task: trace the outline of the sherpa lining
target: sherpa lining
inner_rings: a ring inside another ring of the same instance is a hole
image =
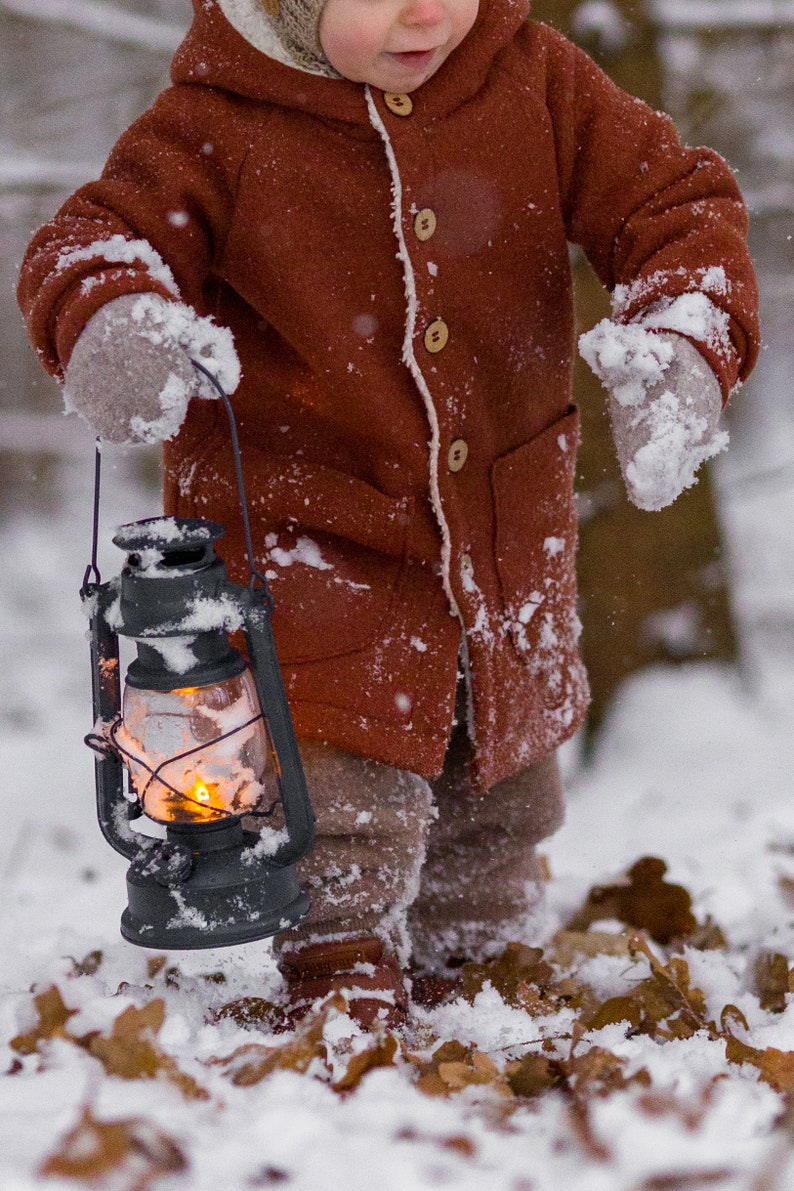
[[[255,48],[270,58],[282,64],[319,77],[327,77],[324,73],[298,64],[281,41],[277,30],[265,9],[262,0],[215,0],[226,18],[239,34]]]

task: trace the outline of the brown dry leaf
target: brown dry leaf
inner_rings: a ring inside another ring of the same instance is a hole
[[[184,1155],[173,1139],[141,1118],[129,1118],[102,1122],[94,1117],[90,1109],[85,1107],[76,1126],[64,1136],[58,1149],[43,1162],[38,1173],[43,1178],[68,1178],[91,1183],[103,1181],[108,1174],[123,1168],[130,1178],[129,1191],[146,1191],[156,1180],[185,1170],[187,1165]]]
[[[285,1008],[261,997],[246,996],[227,1003],[212,1011],[211,1017],[213,1022],[224,1020],[231,1020],[241,1027],[266,1028],[270,1030],[277,1029],[285,1023],[286,1017]]]
[[[790,990],[790,975],[787,957],[783,954],[765,951],[759,954],[754,965],[755,986],[762,1008],[775,1012],[783,1012],[786,1007],[786,995]]]
[[[728,1034],[726,1041],[726,1057],[728,1061],[739,1065],[748,1063],[756,1067],[760,1073],[760,1078],[778,1092],[787,1093],[794,1091],[794,1052],[786,1052],[770,1047],[763,1050],[754,1048]]]
[[[510,943],[499,957],[481,964],[467,963],[461,969],[463,985],[462,996],[472,1003],[487,981],[493,986],[507,1004],[522,1009],[532,1016],[542,1016],[555,1012],[559,1006],[553,968],[544,958],[542,950],[519,943]]]
[[[513,1095],[507,1076],[498,1069],[489,1056],[473,1047],[468,1048],[454,1039],[444,1043],[435,1050],[429,1062],[420,1066],[420,1075],[415,1086],[425,1094],[446,1096],[473,1085],[488,1085],[501,1096],[509,1097]]]
[[[476,1155],[476,1146],[473,1140],[465,1135],[454,1135],[443,1139],[440,1143],[442,1148],[459,1154],[465,1157],[472,1158]]]
[[[220,1065],[235,1086],[251,1086],[260,1082],[276,1070],[289,1070],[303,1074],[315,1059],[320,1059],[327,1067],[327,1052],[324,1037],[324,1027],[332,1011],[343,1012],[347,1010],[347,1001],[341,993],[333,993],[320,1007],[317,1011],[306,1018],[293,1038],[280,1047],[268,1047],[253,1043],[243,1045],[223,1059],[209,1060],[214,1065]]]
[[[580,1056],[571,1056],[564,1064],[569,1085],[578,1097],[584,1094],[604,1096],[636,1084],[643,1087],[650,1087],[651,1079],[648,1071],[644,1068],[627,1078],[624,1073],[625,1059],[602,1047],[593,1046]]]
[[[593,887],[590,891],[586,903],[567,924],[567,930],[586,931],[591,924],[599,919],[612,918],[638,929],[645,929],[656,942],[665,944],[674,938],[686,938],[694,933],[698,925],[691,911],[691,896],[682,886],[664,881],[667,864],[658,857],[647,856],[640,859],[629,869],[624,879],[612,885]]]
[[[727,948],[728,942],[724,932],[708,914],[703,924],[698,924],[694,932],[685,939],[687,947],[702,951]]]
[[[595,1135],[592,1123],[590,1105],[585,1098],[578,1096],[573,1096],[568,1106],[568,1114],[573,1133],[587,1155],[594,1161],[602,1163],[609,1162],[612,1158],[611,1150]]]
[[[67,1008],[57,987],[54,985],[43,992],[34,996],[33,1001],[39,1016],[39,1022],[30,1030],[13,1038],[9,1044],[17,1053],[27,1055],[37,1052],[41,1043],[52,1039],[69,1037],[64,1027],[69,1019],[76,1011]]]
[[[572,967],[583,958],[593,958],[599,955],[605,955],[629,958],[629,942],[630,936],[626,933],[617,933],[605,931],[575,930],[565,929],[558,932],[551,941],[552,957],[560,967],[566,969]]]
[[[347,1092],[357,1088],[366,1074],[374,1068],[395,1066],[395,1058],[399,1050],[399,1045],[395,1035],[385,1033],[379,1037],[376,1037],[373,1045],[352,1057],[343,1076],[332,1085],[334,1092]]]
[[[736,1005],[729,1003],[723,1007],[720,1020],[722,1033],[730,1035],[732,1032],[730,1026],[737,1023],[744,1030],[749,1031],[749,1025],[744,1014]]]
[[[580,1014],[580,1022],[589,1029],[595,1030],[611,1024],[626,1022],[633,1030],[645,1033],[658,1039],[688,1038],[701,1029],[708,1030],[712,1036],[716,1036],[713,1024],[708,1021],[705,999],[700,989],[691,987],[689,968],[683,959],[673,956],[666,965],[660,962],[641,935],[632,935],[627,939],[631,957],[643,956],[649,961],[651,975],[638,983],[625,995],[610,998],[601,1004],[584,1008]]]
[[[558,1060],[550,1059],[543,1055],[528,1053],[520,1059],[507,1064],[504,1071],[509,1087],[515,1096],[531,1098],[560,1085],[564,1081],[565,1075],[564,1067]]]
[[[532,985],[538,990],[552,985],[554,978],[553,968],[543,959],[543,951],[538,948],[532,948],[520,943],[510,943],[499,957],[481,964],[467,963],[460,969],[463,980],[463,995],[470,1003],[482,989],[486,982],[490,982],[508,1004],[516,1004],[525,986]]]
[[[701,990],[690,985],[690,974],[687,962],[679,957],[672,957],[667,965],[662,964],[653,953],[646,940],[639,934],[631,936],[630,949],[633,954],[643,954],[651,966],[651,980],[642,983],[651,986],[643,1001],[650,1006],[654,992],[671,1007],[665,1016],[669,1018],[675,1011],[679,1019],[683,1030],[689,1030],[689,1034],[677,1033],[678,1038],[705,1029],[713,1037],[717,1036],[712,1022],[708,1022],[705,998]]]
[[[147,962],[147,974],[150,979],[154,979],[164,968],[167,962],[167,956],[163,955],[149,956]]]
[[[187,1099],[208,1099],[208,1093],[190,1076],[180,1071],[173,1057],[156,1045],[155,1039],[165,1019],[165,1005],[162,999],[155,999],[139,1009],[130,1005],[114,1021],[110,1037],[94,1034],[82,1039],[75,1039],[100,1061],[108,1074],[125,1079],[147,1079],[162,1075],[177,1085]]]
[[[90,952],[80,961],[75,960],[72,956],[68,957],[72,964],[72,970],[69,974],[70,976],[91,975],[95,974],[101,964],[103,957],[103,952],[97,949]]]
[[[598,1030],[612,1024],[627,1023],[633,1028],[637,1028],[650,1020],[642,996],[642,984],[635,991],[635,995],[629,995],[612,997],[597,1007],[593,1013],[587,1015],[586,1019],[589,1029]]]
[[[235,1086],[246,1087],[259,1083],[272,1069],[268,1061],[278,1048],[269,1047],[255,1043],[247,1043],[237,1048],[230,1054],[222,1058],[213,1058],[208,1060],[208,1065],[217,1065],[223,1067],[223,1072]]]
[[[499,1095],[509,1097],[513,1095],[507,1079],[486,1054],[471,1047],[466,1060],[453,1062],[442,1062],[438,1064],[438,1075],[450,1092],[457,1092],[471,1086],[489,1086]]]
[[[680,1171],[650,1176],[637,1185],[636,1191],[686,1191],[691,1188],[695,1191],[699,1191],[702,1187],[715,1185],[736,1178],[737,1171],[724,1168],[720,1169]]]

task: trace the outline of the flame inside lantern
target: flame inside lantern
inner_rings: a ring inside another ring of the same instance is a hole
[[[248,670],[232,678],[204,687],[187,687],[165,692],[125,686],[122,721],[113,738],[125,758],[134,791],[146,816],[158,822],[209,822],[230,815],[246,815],[258,810],[264,799],[269,771],[273,769],[272,754],[252,675]]]

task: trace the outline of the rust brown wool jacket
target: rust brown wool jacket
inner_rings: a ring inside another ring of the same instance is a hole
[[[59,374],[85,321],[103,302],[133,290],[175,295],[233,329],[244,371],[235,397],[257,540],[277,604],[274,625],[298,733],[431,776],[440,770],[450,729],[463,627],[476,737],[475,780],[483,789],[551,750],[576,730],[587,706],[587,681],[576,650],[574,480],[578,414],[570,405],[573,328],[567,240],[581,244],[606,287],[623,286],[622,319],[660,298],[702,288],[721,265],[728,280],[708,295],[731,316],[731,345],[699,344],[728,392],[751,368],[757,351],[756,292],[745,247],[745,211],[728,167],[710,150],[681,148],[669,120],[615,88],[587,57],[550,28],[528,20],[524,0],[482,0],[476,28],[440,71],[406,102],[356,84],[302,73],[267,57],[229,23],[215,0],[195,0],[195,23],[173,61],[173,85],[119,141],[100,181],[81,189],[34,239],[21,274],[20,297],[36,347],[49,370]],[[245,576],[228,434],[219,403],[194,400],[184,429],[166,449],[165,510],[227,521],[226,555],[236,578]]]

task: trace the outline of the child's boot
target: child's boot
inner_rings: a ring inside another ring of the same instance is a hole
[[[405,1024],[408,1000],[402,969],[396,957],[376,935],[363,935],[353,939],[315,943],[282,953],[278,965],[287,986],[289,1001],[288,1016],[291,1025],[297,1022],[318,1003],[334,991],[345,993],[350,1015],[366,1030],[378,1022],[391,1029]]]

